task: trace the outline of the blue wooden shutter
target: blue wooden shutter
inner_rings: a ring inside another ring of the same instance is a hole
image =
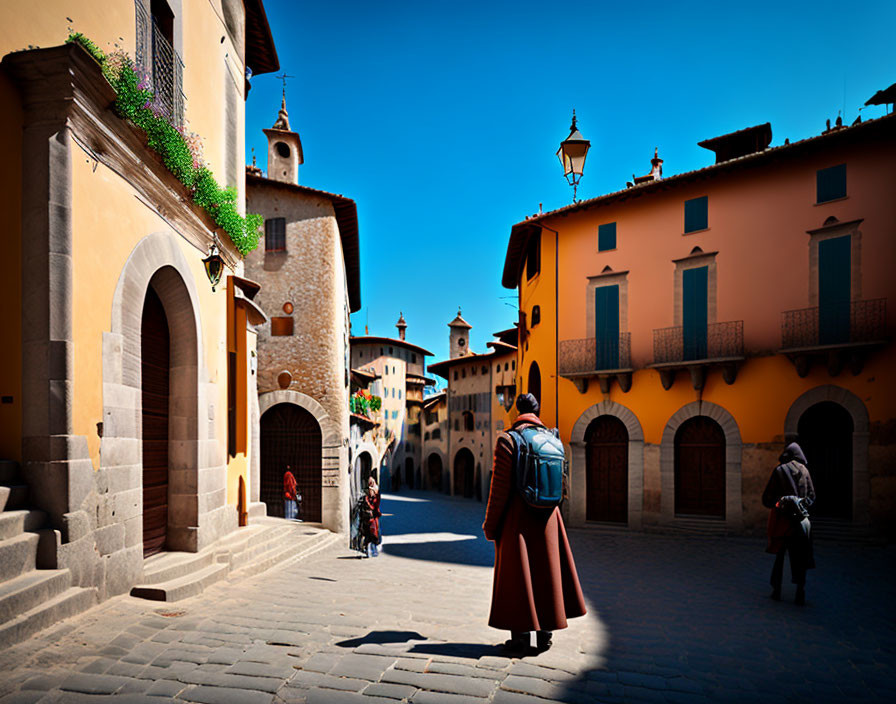
[[[828,168],[822,169],[817,171],[817,202],[820,203],[846,197],[847,193],[846,186],[846,164],[840,164]]]
[[[600,287],[595,289],[595,311],[596,369],[619,369],[619,285]]]
[[[832,344],[848,342],[850,338],[851,258],[851,236],[845,236],[819,241],[819,344]]]
[[[601,251],[611,250],[616,248],[616,222],[599,225],[598,234],[598,250]]]
[[[683,352],[685,360],[705,359],[707,355],[708,289],[708,266],[683,270]]]
[[[708,228],[708,196],[704,196],[685,201],[684,206],[684,232],[686,233],[706,229]]]

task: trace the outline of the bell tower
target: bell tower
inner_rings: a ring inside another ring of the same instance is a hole
[[[448,324],[450,331],[449,337],[450,347],[450,358],[465,356],[471,353],[469,349],[469,331],[472,326],[463,319],[459,308],[456,318]]]
[[[262,130],[268,139],[268,167],[267,178],[274,180],[298,185],[298,176],[299,166],[304,162],[301,141],[299,135],[290,129],[285,100],[285,84],[283,96],[277,119],[271,128]]]

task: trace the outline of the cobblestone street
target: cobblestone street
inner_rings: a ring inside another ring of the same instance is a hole
[[[157,703],[166,699],[211,703],[299,702],[334,704],[408,701],[418,704],[535,704],[542,702],[851,702],[896,700],[896,633],[893,602],[896,551],[893,547],[817,544],[818,569],[809,573],[806,607],[795,607],[787,584],[782,603],[770,601],[767,583],[772,560],[761,539],[678,537],[595,529],[569,532],[590,613],[554,636],[555,647],[542,655],[510,660],[497,645],[508,635],[487,628],[493,549],[480,532],[484,504],[418,492],[384,496],[384,556],[362,560],[344,547],[332,547],[246,580],[218,582],[198,597],[170,604],[118,597],[1,653],[0,702],[19,702],[116,701]]]

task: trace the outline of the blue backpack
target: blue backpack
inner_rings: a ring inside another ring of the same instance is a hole
[[[565,451],[556,429],[550,430],[542,426],[530,426],[521,429],[508,431],[508,435],[513,439],[516,452],[514,466],[514,482],[517,489],[527,504],[535,508],[551,509],[559,505],[563,498],[563,487],[565,471]]]

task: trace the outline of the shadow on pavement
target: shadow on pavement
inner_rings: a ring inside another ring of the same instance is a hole
[[[414,631],[372,631],[366,635],[359,638],[357,638],[337,642],[335,645],[347,648],[354,648],[364,644],[375,644],[404,643],[413,640],[426,640],[426,637]]]
[[[382,551],[390,555],[405,558],[489,567],[494,565],[494,546],[482,535],[481,526],[485,512],[485,503],[472,500],[458,499],[435,493],[416,490],[406,490],[399,494],[383,494],[381,508],[383,514],[380,523],[383,540]]]
[[[506,656],[506,652],[500,645],[490,645],[479,643],[420,643],[410,648],[409,652],[465,658],[476,660],[485,656]]]

